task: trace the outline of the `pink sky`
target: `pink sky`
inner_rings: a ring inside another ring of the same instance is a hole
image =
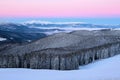
[[[0,17],[120,17],[120,0],[0,0]]]

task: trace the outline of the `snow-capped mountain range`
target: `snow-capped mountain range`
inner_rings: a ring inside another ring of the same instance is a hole
[[[0,23],[0,37],[7,39],[3,41],[5,41],[12,42],[10,41],[15,42],[28,42],[42,38],[47,36],[50,35],[57,33],[64,32],[68,33],[76,30],[93,30],[108,29],[114,29],[118,30],[120,27],[120,25],[119,24],[113,25],[101,25],[91,24],[83,22],[53,22],[45,21],[41,21],[31,20],[33,21],[28,21],[21,23]]]

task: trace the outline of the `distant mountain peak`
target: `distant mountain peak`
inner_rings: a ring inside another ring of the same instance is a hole
[[[47,21],[35,20],[30,20],[32,21],[27,21],[23,23],[25,24],[51,24],[52,22]]]
[[[30,20],[32,21],[27,21],[23,23],[26,24],[86,24],[88,23],[82,22],[53,22],[47,21],[35,20]]]

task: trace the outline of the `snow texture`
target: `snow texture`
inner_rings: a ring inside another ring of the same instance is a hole
[[[84,66],[80,66],[80,70],[63,71],[53,70],[40,70],[24,69],[18,69],[14,68],[16,69],[7,68],[5,69],[1,68],[0,71],[0,79],[3,80],[120,80],[120,55],[118,55],[107,59],[103,59],[90,64]]]
[[[0,41],[3,41],[7,39],[5,38],[1,38],[0,36]]]

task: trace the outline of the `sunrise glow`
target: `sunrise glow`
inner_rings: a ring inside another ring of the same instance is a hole
[[[120,15],[120,0],[1,0],[0,3],[0,17],[119,17]]]

